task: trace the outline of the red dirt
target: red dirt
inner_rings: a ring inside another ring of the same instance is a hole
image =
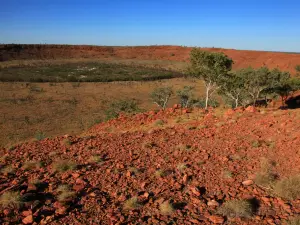
[[[176,224],[283,224],[283,221],[300,213],[300,199],[291,201],[279,198],[268,189],[259,186],[253,182],[253,178],[260,170],[261,157],[264,157],[277,163],[274,169],[279,179],[299,173],[300,165],[300,109],[295,110],[277,111],[267,110],[262,113],[254,109],[246,111],[229,111],[216,117],[214,111],[207,114],[201,111],[186,113],[180,109],[169,109],[165,112],[152,112],[139,114],[132,117],[121,116],[120,118],[94,126],[85,136],[77,137],[66,136],[17,145],[14,150],[2,149],[0,154],[8,158],[2,158],[1,167],[11,165],[16,171],[11,175],[0,174],[0,194],[8,190],[19,191],[28,198],[20,210],[5,208],[0,213],[0,224],[8,224],[32,221],[43,224],[168,224],[172,221]],[[218,205],[233,199],[250,199],[258,204],[253,216],[249,218],[233,218],[217,215]],[[61,184],[68,184],[76,192],[76,196],[69,205],[64,206],[56,200],[57,194],[56,187]],[[53,172],[53,163],[61,159],[74,161],[79,165],[75,170],[61,173]],[[159,204],[169,200],[176,209],[171,215],[162,215],[159,210]],[[133,210],[124,210],[125,200],[136,196],[141,206]],[[24,161],[33,160],[44,162],[44,167],[24,171]],[[29,183],[37,178],[46,185],[44,190]],[[87,160],[93,155],[98,155],[104,160],[100,163],[91,163]],[[158,169],[165,170],[165,176],[160,177],[155,175]],[[227,170],[232,176],[224,176]],[[260,145],[253,145],[256,141]]]
[[[73,58],[114,58],[127,59],[160,60],[187,61],[189,57],[190,47],[170,46],[152,46],[130,47],[115,47],[93,46],[79,46],[57,45],[0,45],[0,61],[20,59],[50,59]],[[274,69],[276,67],[282,70],[292,72],[290,73],[295,73],[294,67],[300,63],[300,54],[292,53],[271,52],[240,50],[227,49],[211,48],[202,48],[205,50],[212,51],[223,52],[233,59],[235,63],[234,65],[234,69],[244,68],[250,66],[255,68],[263,66],[267,66]]]

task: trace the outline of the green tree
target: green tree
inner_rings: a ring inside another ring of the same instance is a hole
[[[171,87],[162,87],[158,88],[155,88],[151,94],[150,95],[151,98],[153,102],[164,110],[165,109],[170,98],[173,94],[173,91]]]
[[[196,78],[204,80],[206,89],[205,109],[207,109],[209,100],[213,93],[219,88],[220,84],[219,84],[221,77],[225,76],[232,68],[233,60],[225,55],[224,53],[214,52],[203,51],[199,49],[195,48],[190,52],[190,66],[188,70],[189,75]]]
[[[223,77],[220,82],[221,82],[221,85],[219,90],[219,94],[223,95],[225,98],[229,99],[229,101],[234,108],[236,108],[245,101],[246,97],[246,95],[244,87],[244,79],[242,75],[244,75],[238,71],[237,72],[233,72],[228,74],[228,75]]]
[[[191,101],[193,97],[193,93],[194,87],[190,86],[183,86],[185,87],[181,90],[178,90],[176,94],[177,94],[177,95],[180,99],[180,105],[181,103],[182,107],[185,107],[186,108],[190,106]]]

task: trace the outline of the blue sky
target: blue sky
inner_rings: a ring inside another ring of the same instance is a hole
[[[96,1],[88,0],[11,0],[7,1],[2,0],[0,10],[0,43],[32,43],[110,45],[178,45],[208,47],[218,47],[240,49],[283,51],[300,52],[300,0],[294,0],[182,0],[100,0]]]

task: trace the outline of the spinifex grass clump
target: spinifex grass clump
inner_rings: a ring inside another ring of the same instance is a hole
[[[63,172],[76,169],[77,165],[75,162],[66,160],[60,160],[56,162],[55,161],[52,165],[52,169],[53,167],[54,172]]]
[[[23,200],[20,194],[21,193],[15,192],[6,192],[2,194],[0,198],[0,203],[3,207],[12,208],[20,208],[23,204]]]
[[[249,201],[245,200],[231,200],[226,202],[218,209],[218,213],[225,216],[230,217],[240,217],[247,218],[251,217],[253,213],[253,209],[252,205]]]

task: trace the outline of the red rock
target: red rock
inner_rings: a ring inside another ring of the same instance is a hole
[[[22,219],[23,224],[32,224],[33,222],[33,216],[31,215],[26,216],[23,220]]]
[[[77,192],[82,192],[80,191],[84,190],[85,186],[84,184],[76,184],[73,186],[73,190],[75,190]]]
[[[198,188],[196,187],[192,187],[191,190],[192,193],[199,197],[201,194]]]
[[[6,216],[10,215],[12,211],[8,209],[4,209],[3,212],[4,215]]]
[[[175,109],[179,109],[180,107],[180,105],[178,104],[174,104],[173,107]]]
[[[75,179],[79,177],[81,175],[78,173],[72,173],[73,178],[75,178]]]
[[[253,113],[258,111],[257,110],[254,106],[248,106],[245,110],[245,111]]]
[[[32,215],[32,211],[30,210],[26,211],[24,211],[23,210],[22,215],[26,217],[30,215]]]
[[[220,224],[224,223],[224,218],[221,216],[216,215],[212,215],[207,218],[213,223],[216,224]]]
[[[220,205],[217,201],[213,200],[209,201],[208,200],[207,205],[210,206],[216,207]]]
[[[247,181],[243,181],[242,184],[246,186],[252,185],[254,183],[253,180],[245,180]]]

